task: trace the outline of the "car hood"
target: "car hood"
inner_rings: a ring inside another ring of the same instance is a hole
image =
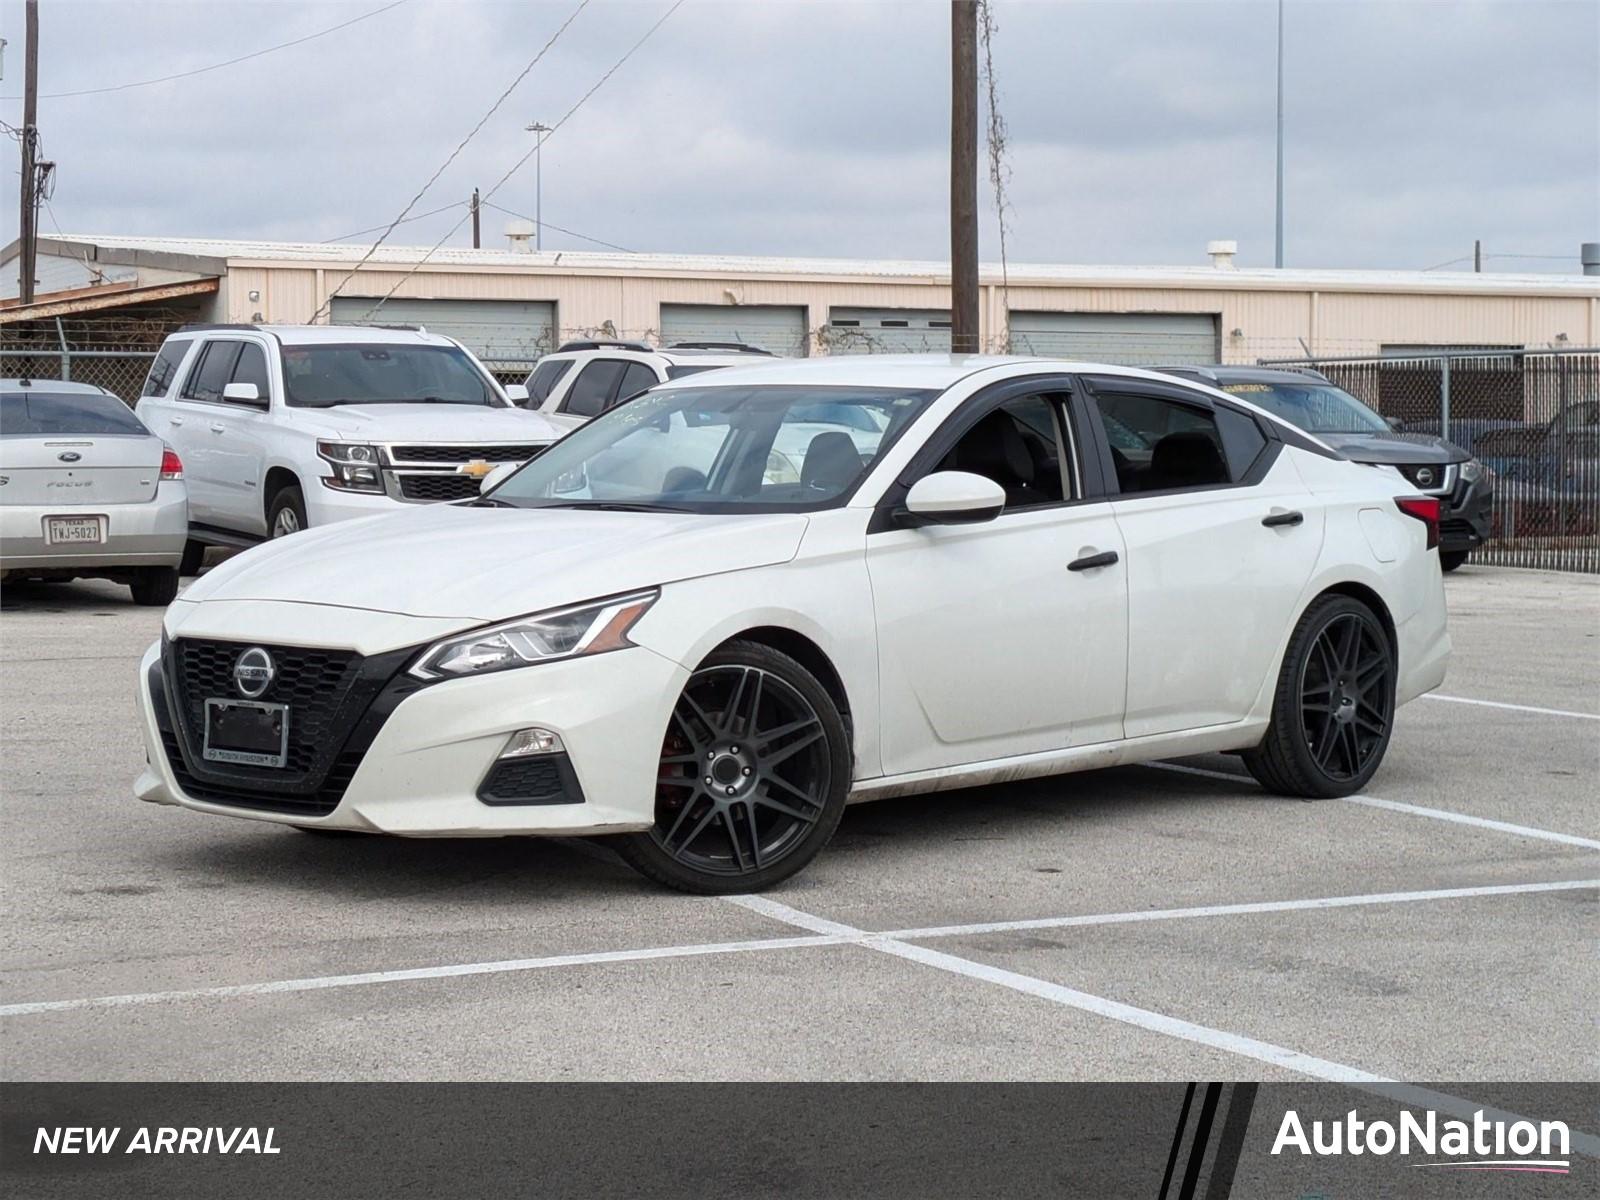
[[[1317,433],[1317,438],[1349,459],[1367,464],[1394,464],[1451,463],[1465,461],[1471,457],[1464,449],[1438,437],[1426,434],[1399,432],[1373,432],[1369,433]]]
[[[808,521],[800,514],[706,515],[432,505],[308,530],[256,546],[207,572],[183,593],[188,601],[279,601],[488,622],[672,581],[785,562],[795,556]]]
[[[503,442],[507,443],[552,442],[567,433],[535,411],[514,407],[413,403],[346,405],[296,410],[298,423],[327,437],[359,442]]]

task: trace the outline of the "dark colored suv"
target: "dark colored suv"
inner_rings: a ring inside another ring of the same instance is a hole
[[[1377,413],[1316,371],[1224,366],[1179,366],[1154,369],[1240,396],[1312,434],[1352,461],[1395,467],[1421,492],[1441,499],[1440,560],[1444,572],[1458,568],[1489,535],[1495,474],[1461,447],[1434,435],[1399,431]]]

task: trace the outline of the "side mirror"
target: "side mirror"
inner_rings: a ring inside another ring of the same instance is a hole
[[[525,406],[530,399],[530,393],[528,387],[524,384],[512,384],[503,386],[506,396],[514,405]]]
[[[1388,418],[1387,420],[1391,429],[1397,432],[1403,432],[1406,424],[1403,419],[1397,418]]]
[[[479,490],[481,495],[491,491],[519,468],[523,464],[515,462],[504,462],[497,465],[480,480]]]
[[[973,473],[953,470],[936,472],[926,476],[913,485],[907,494],[904,507],[898,515],[898,524],[909,527],[928,525],[971,524],[990,521],[1000,515],[1006,503],[1006,492],[994,481]]]
[[[257,384],[246,382],[233,382],[225,385],[222,394],[222,399],[226,402],[235,403],[264,408],[269,407],[267,399],[262,397]]]

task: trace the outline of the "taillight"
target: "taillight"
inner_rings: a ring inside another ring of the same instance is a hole
[[[170,448],[164,448],[160,471],[160,479],[164,481],[169,480],[181,480],[183,476],[183,470],[181,460],[175,451]]]
[[[1437,498],[1427,497],[1403,497],[1396,499],[1396,503],[1401,512],[1424,523],[1427,531],[1426,540],[1426,549],[1433,549],[1438,546],[1440,538],[1440,502]]]

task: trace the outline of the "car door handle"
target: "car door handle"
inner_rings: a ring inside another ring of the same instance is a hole
[[[1119,561],[1119,555],[1113,550],[1079,558],[1069,563],[1066,569],[1075,572],[1113,565]]]
[[[182,426],[184,423],[184,419],[180,416],[174,416],[170,418],[170,424],[173,426]]]
[[[226,432],[227,428],[225,424],[217,422],[210,423],[210,428],[213,433],[222,433]]]
[[[1261,524],[1269,528],[1298,526],[1304,522],[1304,515],[1299,511],[1290,511],[1273,513],[1263,518]]]

